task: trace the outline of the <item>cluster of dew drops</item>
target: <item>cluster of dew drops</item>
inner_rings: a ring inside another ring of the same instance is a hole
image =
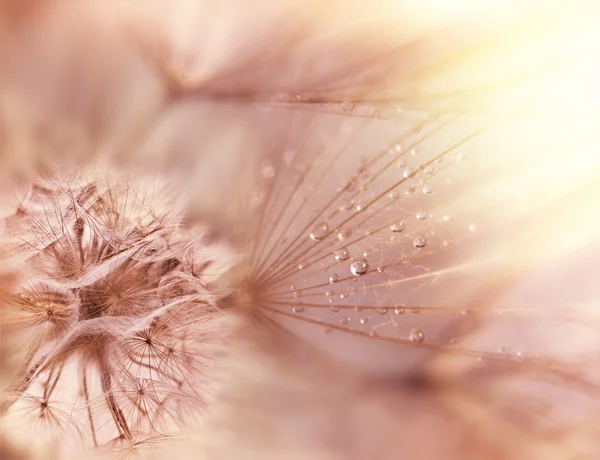
[[[347,262],[347,269],[350,275],[355,278],[363,277],[372,271],[382,272],[386,269],[380,265],[372,267],[366,252],[357,257],[352,257],[347,247],[343,247],[331,253],[337,262]],[[309,231],[307,237],[314,242],[319,242],[333,235],[334,239],[340,242],[344,242],[352,237],[355,229],[349,227],[331,228],[329,223],[326,219],[313,226]],[[436,173],[433,165],[426,166],[420,171],[409,167],[406,158],[400,157],[396,164],[402,178],[409,179],[416,177],[419,172],[429,178]],[[382,306],[371,309],[382,316],[390,314],[401,315],[406,312],[419,313],[419,308],[407,308],[400,306]],[[422,180],[419,185],[409,184],[405,192],[408,195],[418,192],[426,196],[433,194],[433,188],[428,181]],[[359,213],[365,210],[366,204],[362,202],[349,201],[340,204],[339,211]],[[414,327],[407,333],[407,340],[419,343],[426,340],[426,332],[420,327]],[[406,228],[405,220],[401,219],[389,225],[388,230],[394,238],[400,235]],[[417,250],[423,250],[428,244],[428,237],[425,233],[412,237],[412,246]],[[276,176],[277,170],[271,163],[266,163],[262,169],[261,174],[264,179],[271,180]],[[330,311],[337,314],[341,308],[333,304],[335,294],[331,291],[325,291],[324,295],[328,298]],[[414,218],[420,222],[431,217],[429,212],[419,210],[414,213]],[[303,314],[306,309],[300,301],[290,308],[294,314]],[[345,329],[351,324],[352,318],[348,316],[342,316],[337,322]],[[389,150],[390,155],[398,155],[404,150],[400,144],[394,144]],[[328,278],[329,285],[335,284],[342,279],[338,273],[331,273]],[[396,188],[388,193],[388,199],[395,200],[401,198],[401,192]],[[297,300],[302,294],[293,283],[289,288]],[[476,223],[471,223],[468,227],[469,233],[476,233],[478,229]],[[459,162],[463,160],[463,153],[458,153],[453,155],[454,162]],[[342,300],[349,298],[350,292],[342,292],[336,295]],[[369,317],[365,316],[357,321],[362,325],[369,323]],[[375,327],[367,334],[372,337],[378,336]],[[324,333],[328,334],[332,332],[332,328],[325,325],[323,329]],[[414,157],[417,153],[417,149],[410,149],[407,154]],[[451,218],[446,213],[440,220],[447,223]],[[296,269],[301,270],[306,268],[305,263],[299,263]],[[362,307],[355,307],[355,311],[361,311]],[[286,242],[288,238],[283,238],[281,242]],[[437,163],[445,161],[441,158]],[[369,235],[368,230],[365,235]]]

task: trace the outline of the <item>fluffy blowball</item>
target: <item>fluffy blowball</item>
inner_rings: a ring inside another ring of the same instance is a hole
[[[56,452],[83,443],[89,447],[129,448],[145,441],[179,432],[197,421],[212,405],[218,382],[216,375],[223,344],[231,325],[227,316],[216,304],[227,292],[215,286],[218,276],[213,261],[233,260],[227,248],[211,242],[202,229],[185,228],[183,217],[165,187],[150,179],[100,175],[91,173],[41,180],[27,187],[19,197],[12,213],[3,217],[3,235],[5,242],[19,258],[21,275],[16,288],[6,295],[2,313],[3,349],[11,343],[20,363],[2,405],[6,425],[44,435]]]

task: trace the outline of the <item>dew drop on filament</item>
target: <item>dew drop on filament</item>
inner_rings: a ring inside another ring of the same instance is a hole
[[[334,256],[336,260],[341,261],[347,260],[349,258],[349,254],[348,250],[344,248],[345,249],[340,249],[339,251],[335,252]]]
[[[395,223],[390,226],[390,230],[395,233],[398,233],[403,231],[405,226],[404,221],[400,221],[396,223]]]
[[[426,238],[422,237],[417,237],[413,239],[413,244],[415,248],[422,248],[426,246],[427,242]]]
[[[421,342],[425,340],[425,334],[421,328],[415,328],[410,331],[409,336],[409,340],[413,342]]]
[[[337,237],[340,240],[344,240],[348,238],[352,235],[352,230],[348,228],[343,228],[345,229],[342,229],[338,232]]]
[[[365,274],[368,270],[369,269],[369,265],[366,259],[362,258],[358,258],[353,261],[350,266],[350,270],[353,275],[358,276]]]
[[[310,234],[310,238],[315,241],[318,241],[323,239],[328,235],[329,231],[329,227],[327,222],[323,222],[314,227]]]

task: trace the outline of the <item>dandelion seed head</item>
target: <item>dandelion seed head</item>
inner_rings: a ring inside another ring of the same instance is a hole
[[[215,265],[215,259],[233,260],[223,248],[207,242],[203,233],[184,228],[183,217],[166,189],[153,180],[123,176],[117,179],[82,174],[74,179],[59,176],[31,186],[32,192],[4,222],[5,235],[14,240],[14,249],[23,253],[22,276],[11,302],[12,313],[2,320],[18,335],[27,332],[28,340],[24,349],[25,359],[11,386],[16,396],[4,406],[9,418],[17,417],[23,404],[38,404],[37,416],[52,436],[65,435],[65,425],[74,426],[71,435],[90,447],[105,445],[112,438],[134,440],[134,436],[152,436],[178,429],[205,413],[211,405],[216,381],[210,374],[228,331],[226,317],[216,305],[226,292],[214,286],[215,274],[205,276]],[[52,401],[76,408],[72,413],[56,413]]]

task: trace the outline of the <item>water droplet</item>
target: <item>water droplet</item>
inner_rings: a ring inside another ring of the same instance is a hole
[[[393,200],[398,199],[400,195],[400,192],[398,190],[394,190],[390,192],[389,191],[388,197]]]
[[[403,307],[395,307],[394,310],[394,314],[398,315],[403,314],[404,314],[405,310]]]
[[[379,265],[376,269],[378,273],[382,273],[386,270],[385,269],[384,267],[380,265],[380,267]]]
[[[363,325],[368,323],[369,319],[367,318],[361,318],[359,322]]]
[[[398,233],[403,231],[405,227],[404,221],[398,221],[400,222],[395,223],[390,226],[390,230],[395,233]]]
[[[478,230],[478,225],[475,223],[473,223],[469,225],[469,231],[473,233],[476,233]]]
[[[441,220],[444,222],[448,222],[452,219],[451,218],[448,214],[445,214],[442,218]]]
[[[340,240],[344,240],[348,238],[352,235],[352,230],[349,228],[346,228],[342,229],[338,232],[337,237]]]
[[[331,291],[326,291],[325,294],[325,296],[332,296],[334,293]]]
[[[335,252],[334,256],[336,260],[341,261],[347,260],[349,257],[349,253],[346,247]]]
[[[394,147],[395,151],[398,152],[402,151],[402,145],[398,143]]]
[[[373,330],[369,332],[369,336],[372,337],[377,337],[377,332]]]
[[[409,339],[413,342],[421,342],[425,340],[425,334],[422,329],[418,328],[415,328],[410,331],[409,335]]]
[[[269,163],[266,163],[262,168],[261,175],[262,173],[263,178],[268,179],[272,179],[275,175],[276,171],[273,165]]]
[[[292,308],[292,310],[293,312],[298,314],[304,312],[305,308],[301,306],[296,306]]]
[[[338,281],[339,278],[337,274],[335,273],[329,277],[329,283],[332,284]]]
[[[339,322],[344,325],[349,324],[351,320],[350,318],[346,316],[346,317],[341,318]]]
[[[383,315],[387,314],[388,310],[387,308],[383,307],[381,308],[376,308],[375,311],[381,315]]]
[[[407,168],[403,173],[403,177],[406,178],[408,178],[412,176],[415,171],[415,170],[411,168]]]
[[[339,295],[340,299],[345,299],[347,298],[349,294],[347,292],[343,292],[345,293],[342,293]]]
[[[414,156],[419,152],[415,149],[412,149],[409,151],[410,155]]]
[[[434,170],[433,166],[431,164],[424,169],[424,173],[429,175],[432,174],[433,174]]]
[[[427,212],[421,211],[420,211],[416,213],[415,214],[416,219],[420,220],[424,220],[428,217]]]
[[[339,312],[339,307],[337,306],[331,306],[329,307],[330,311],[331,311],[335,313]]]
[[[402,168],[406,166],[407,164],[407,160],[404,158],[400,158],[397,163],[397,167]]]
[[[291,285],[290,288],[290,290],[294,291],[295,289],[296,291],[296,286],[295,285]]]
[[[413,244],[415,248],[421,248],[425,247],[427,243],[427,239],[423,237],[417,237],[413,239]]]
[[[298,265],[298,269],[301,270],[305,268],[305,265],[301,263],[301,264]]]
[[[427,185],[423,185],[422,189],[422,193],[425,194],[431,194],[432,192],[432,187],[430,185],[426,184]]]
[[[369,269],[369,265],[366,259],[362,258],[357,258],[352,262],[350,266],[350,270],[353,275],[358,276],[365,274],[368,270]]]
[[[355,210],[356,212],[360,212],[364,210],[366,206],[364,203],[357,203],[355,206]]]
[[[341,210],[339,211],[349,211],[353,209],[354,204],[351,200],[351,202],[346,202],[341,205],[339,209]]]
[[[310,238],[315,241],[317,241],[321,240],[327,236],[329,232],[329,227],[327,222],[322,222],[313,228],[310,234]]]
[[[345,101],[341,103],[341,110],[346,113],[351,112],[355,107],[355,103],[351,101]]]

